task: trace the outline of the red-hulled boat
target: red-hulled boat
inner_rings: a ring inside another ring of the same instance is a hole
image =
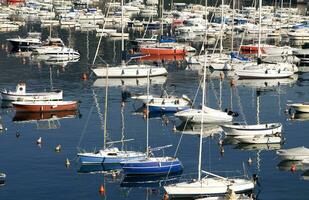
[[[240,46],[240,50],[242,54],[257,54],[258,52],[258,44],[251,44],[247,45],[242,45]],[[261,44],[260,49],[261,53],[264,54],[265,54],[265,48],[269,47],[273,47],[273,45]]]
[[[23,102],[12,102],[12,103],[16,110],[16,112],[47,112],[62,111],[66,111],[77,110],[78,105],[77,101],[25,101]]]
[[[176,44],[177,43],[158,43],[160,44],[150,45],[145,45],[140,47],[140,51],[142,54],[159,55],[186,55],[187,51],[185,46]]]
[[[139,58],[139,60],[144,61],[163,61],[161,60],[168,61],[180,61],[184,60],[185,56],[186,55],[150,55],[146,56]]]
[[[68,110],[70,111],[66,111],[48,112],[16,112],[15,117],[14,115],[13,121],[20,122],[26,122],[37,121],[41,121],[53,119],[72,118],[76,117],[78,114],[79,113],[75,110]]]

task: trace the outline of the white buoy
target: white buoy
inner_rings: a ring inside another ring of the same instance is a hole
[[[176,125],[174,123],[172,130],[174,132],[178,131],[177,130]]]
[[[38,145],[42,143],[42,137],[39,137],[36,141],[36,142]]]
[[[70,166],[70,162],[68,158],[66,158],[66,160],[65,164],[67,168]]]
[[[61,150],[61,146],[62,145],[58,144],[55,149],[56,152],[60,152]]]
[[[252,160],[251,157],[249,157],[248,162],[249,166],[250,165],[252,164]]]

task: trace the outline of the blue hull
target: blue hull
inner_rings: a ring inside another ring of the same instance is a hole
[[[152,112],[177,112],[185,110],[190,109],[190,106],[184,106],[174,107],[170,107],[166,106],[166,107],[161,106],[157,106],[149,105],[149,111]]]
[[[84,156],[79,156],[80,162],[83,164],[121,164],[119,163],[127,161],[131,160],[142,159],[145,157],[132,157],[128,158],[114,157],[102,157]]]
[[[172,162],[140,162],[132,163],[134,162],[124,164],[123,166],[123,170],[126,175],[155,175],[170,174],[181,173],[183,169],[182,165],[180,161],[176,161]]]

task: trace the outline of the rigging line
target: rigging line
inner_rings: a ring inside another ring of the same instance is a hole
[[[85,124],[81,133],[79,141],[77,147],[79,148],[82,141],[84,137],[86,130],[88,126],[91,114],[93,110],[94,106],[92,105],[88,113],[88,114]]]
[[[105,29],[106,21],[105,19],[104,21],[103,28],[101,36],[100,36],[98,44],[96,50],[95,55],[93,60],[92,65],[93,66],[95,62],[98,55],[100,44],[101,46],[101,43],[103,35],[103,30]],[[109,11],[110,7],[111,4],[110,4],[107,9],[107,11],[105,16],[107,19]]]

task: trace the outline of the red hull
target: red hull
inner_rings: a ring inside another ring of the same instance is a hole
[[[147,56],[140,58],[140,60],[145,61],[163,61],[161,60],[168,61],[180,61],[184,60],[185,55],[150,55],[148,56]]]
[[[25,0],[7,0],[7,3],[11,5],[17,4],[21,4],[25,2]]]
[[[153,48],[149,47],[144,47],[140,48],[141,53],[145,54],[156,55],[184,55],[186,54],[186,50],[184,49],[166,48],[159,48],[151,47]]]
[[[48,105],[44,105],[36,104],[38,105],[28,104],[30,105],[22,104],[24,105],[19,104],[15,104],[13,103],[14,108],[15,106],[16,112],[47,112],[64,111],[72,111],[77,110],[77,102],[73,102],[68,104],[62,105],[51,105],[53,104]]]
[[[252,45],[242,45],[241,44],[240,49],[243,55],[244,54],[257,54],[258,52],[258,46]],[[265,53],[265,51],[263,47],[260,47],[261,53]]]

